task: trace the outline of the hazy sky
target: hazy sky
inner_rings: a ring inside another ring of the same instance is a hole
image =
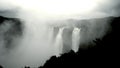
[[[35,14],[46,18],[47,17],[51,18],[52,17],[57,18],[55,17],[60,17],[64,18],[69,17],[67,18],[72,17],[86,17],[90,15],[91,18],[93,14],[94,17],[94,15],[103,16],[110,16],[110,15],[114,16],[118,16],[119,14],[119,9],[120,1],[118,0],[2,0],[0,1],[1,7],[0,5],[1,11],[6,10],[11,12],[12,11],[14,12],[13,15],[14,15],[15,11],[22,10],[22,9],[26,11],[26,10],[29,11],[34,12]]]

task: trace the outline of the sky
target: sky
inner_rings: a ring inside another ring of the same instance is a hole
[[[120,1],[118,0],[83,0],[85,1],[81,0],[1,0],[0,5],[1,3],[0,9],[1,7],[1,11],[6,10],[11,12],[11,11],[15,12],[13,14],[16,12],[17,12],[23,9],[24,10],[26,11],[27,9],[27,11],[36,12],[34,13],[38,15],[39,13],[39,17],[41,15],[43,17],[48,18],[46,17],[50,18],[63,17],[63,18],[74,17],[78,17],[78,15],[83,17],[87,17],[86,16],[95,14],[99,16],[118,16],[119,14],[119,7]]]

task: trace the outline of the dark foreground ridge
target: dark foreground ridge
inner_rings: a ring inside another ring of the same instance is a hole
[[[60,57],[53,56],[50,58],[51,59],[47,61],[44,66],[37,67],[40,68],[70,68],[68,67],[72,68],[91,67],[97,67],[95,68],[102,67],[107,67],[114,66],[114,68],[120,64],[118,64],[119,62],[119,52],[120,48],[119,50],[120,43],[119,38],[120,40],[120,17],[115,17],[117,18],[113,18],[111,22],[112,30],[111,32],[106,35],[101,39],[98,39],[94,40],[95,46],[87,48],[88,49],[84,49],[80,48],[79,51],[80,52],[75,53],[72,51],[71,51],[68,53],[64,54]],[[30,68],[29,65],[28,67],[24,67],[26,68]],[[0,68],[2,68],[1,65]]]

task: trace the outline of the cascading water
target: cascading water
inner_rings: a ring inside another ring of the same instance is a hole
[[[77,52],[79,48],[80,36],[80,30],[82,29],[75,27],[74,27],[72,35],[72,50],[75,52]]]
[[[49,27],[48,30],[48,43],[51,45],[55,44],[54,43],[54,27]]]
[[[55,45],[55,51],[54,51],[56,56],[58,57],[58,55],[59,57],[61,53],[62,55],[63,45],[63,40],[62,36],[64,28],[65,27],[61,28],[60,28],[58,33],[56,37],[54,47]]]

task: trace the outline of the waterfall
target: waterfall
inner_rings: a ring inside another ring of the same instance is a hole
[[[58,33],[56,37],[54,47],[55,45],[55,51],[54,51],[56,56],[58,57],[58,55],[59,57],[61,53],[62,55],[63,45],[63,40],[62,36],[64,28],[65,27],[61,28],[60,28]]]
[[[48,30],[48,41],[49,45],[53,45],[54,39],[54,27],[49,27]]]
[[[72,50],[75,52],[77,52],[79,48],[80,36],[80,28],[74,27],[72,34]]]

